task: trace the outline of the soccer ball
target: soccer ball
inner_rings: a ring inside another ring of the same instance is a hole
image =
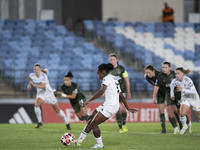
[[[66,146],[69,146],[73,144],[75,139],[75,136],[71,133],[64,133],[61,138],[61,143]]]

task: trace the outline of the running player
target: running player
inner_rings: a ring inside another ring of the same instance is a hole
[[[50,86],[48,78],[46,74],[48,73],[48,70],[46,69],[41,69],[41,68],[40,64],[36,63],[34,66],[34,73],[31,73],[29,76],[29,83],[27,87],[27,88],[30,92],[31,88],[31,86],[36,87],[37,91],[36,100],[34,109],[38,122],[35,128],[38,128],[43,125],[42,119],[40,106],[45,102],[46,102],[50,103],[55,111],[64,121],[67,127],[67,130],[71,130],[71,128],[69,122],[66,117],[64,112],[59,107],[55,96],[53,92],[54,92]]]
[[[136,111],[138,110],[129,108],[127,103],[121,91],[117,78],[109,73],[109,71],[113,69],[113,65],[109,63],[110,64],[102,64],[98,66],[97,74],[99,75],[100,80],[102,80],[102,86],[100,90],[90,99],[84,103],[83,104],[83,105],[87,105],[92,101],[96,99],[102,95],[105,91],[105,102],[94,110],[92,114],[88,119],[87,124],[83,130],[82,131],[79,138],[75,142],[76,145],[81,146],[82,141],[83,141],[91,130],[93,130],[93,133],[97,144],[96,144],[91,148],[104,148],[101,135],[101,132],[98,126],[98,125],[102,123],[114,115],[115,115],[119,108],[119,97],[120,97],[125,106],[127,110],[133,113],[138,112]]]
[[[163,72],[159,74],[158,78],[155,84],[153,96],[153,100],[155,101],[157,100],[156,96],[158,92],[159,88],[161,85],[165,85],[165,98],[167,109],[168,115],[170,122],[172,125],[174,129],[174,134],[177,134],[179,131],[179,129],[178,129],[175,117],[176,117],[178,122],[179,122],[180,128],[182,128],[182,125],[179,118],[175,104],[175,101],[171,100],[170,95],[170,85],[171,81],[175,78],[175,72],[173,71],[171,71],[171,63],[169,62],[164,62],[162,65],[162,70]]]
[[[159,133],[166,133],[165,122],[165,116],[164,112],[165,108],[165,86],[163,85],[161,85],[156,96],[156,99],[153,100],[153,102],[155,105],[156,103],[160,114],[160,121],[162,129],[163,130]],[[155,69],[154,66],[150,65],[147,65],[144,69],[145,73],[144,77],[154,88],[155,86],[155,84],[158,77],[161,72]],[[156,100],[157,98],[157,102]]]
[[[194,85],[192,80],[188,77],[184,75],[191,73],[189,69],[185,70],[184,68],[180,67],[181,68],[177,68],[175,72],[176,73],[176,77],[173,81],[172,79],[171,86],[170,84],[171,89],[170,93],[172,101],[173,100],[175,100],[175,94],[173,89],[176,87],[177,90],[181,92],[181,98],[180,119],[183,125],[183,127],[181,131],[180,132],[181,135],[184,134],[187,129],[190,128],[191,122],[188,126],[186,120],[187,120],[186,115],[186,113],[190,107],[191,105],[194,111],[195,111],[198,118],[199,120],[200,118],[200,101],[199,96]],[[191,132],[190,129],[189,132]]]
[[[86,97],[85,96],[80,89],[77,83],[73,82],[72,81],[73,77],[74,77],[71,71],[69,71],[64,77],[64,83],[61,87],[61,88],[64,93],[57,91],[56,93],[60,94],[62,97],[69,98],[71,105],[73,108],[76,114],[76,115],[81,121],[86,120],[87,120],[88,117],[87,112],[87,107],[82,107],[84,106],[80,105],[86,101]]]
[[[120,85],[121,90],[125,98],[130,99],[131,99],[130,86],[130,84],[128,74],[123,66],[119,65],[117,56],[113,53],[111,55],[110,53],[109,59],[110,63],[114,66],[114,68],[110,73],[116,77],[117,77],[118,80]],[[120,107],[117,113],[116,114],[116,120],[118,124],[120,130],[118,131],[121,133],[127,132],[128,130],[126,126],[126,124],[127,114],[126,109],[124,105],[121,100],[122,99],[119,99],[120,103]]]

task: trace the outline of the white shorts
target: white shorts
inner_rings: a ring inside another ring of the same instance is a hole
[[[114,106],[116,105],[112,106],[101,105],[95,109],[97,110],[97,111],[102,113],[105,117],[110,118],[116,114],[119,109],[119,106]]]
[[[47,96],[44,94],[40,94],[36,96],[36,98],[40,98],[44,100],[46,102],[53,105],[58,102],[57,101],[57,100],[54,94],[52,92],[52,94]]]
[[[200,111],[200,100],[188,100],[190,101],[186,100],[182,100],[181,103],[181,105],[184,104],[188,106],[192,106],[192,109],[195,111]]]

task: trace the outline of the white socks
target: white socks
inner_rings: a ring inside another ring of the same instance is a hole
[[[97,144],[99,145],[103,145],[102,139],[101,135],[99,138],[95,138]]]
[[[40,107],[34,107],[35,114],[38,120],[38,122],[42,122],[41,112]]]
[[[81,142],[87,137],[88,133],[87,133],[83,131],[82,131],[78,139],[78,142]]]
[[[41,111],[40,107],[34,107],[35,114],[38,120],[38,122],[42,122]],[[60,117],[64,120],[65,124],[69,124],[69,122],[66,117],[64,112],[62,111],[64,110],[60,110],[60,112],[58,113]]]
[[[182,117],[180,117],[180,120],[184,128],[185,125],[186,126],[187,126],[186,121],[186,116]]]
[[[60,112],[58,114],[64,121],[66,125],[70,123],[69,122],[67,119],[65,114],[63,110],[60,109]]]

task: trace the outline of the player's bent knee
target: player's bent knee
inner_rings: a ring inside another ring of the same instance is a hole
[[[181,117],[184,117],[186,115],[184,114],[180,114]]]

